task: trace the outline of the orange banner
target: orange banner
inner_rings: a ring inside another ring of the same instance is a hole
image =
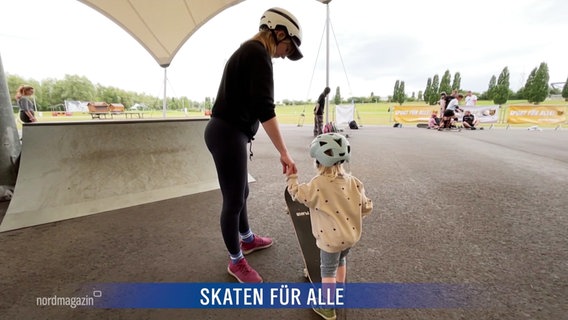
[[[507,122],[510,124],[561,124],[566,122],[566,106],[558,106],[548,105],[544,106],[528,105],[510,105],[508,108],[508,118]]]
[[[439,109],[439,106],[397,106],[399,105],[393,107],[394,113],[394,121],[399,123],[418,122],[428,122],[432,114],[433,113],[437,113]]]

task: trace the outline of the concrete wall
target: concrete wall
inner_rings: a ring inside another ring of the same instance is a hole
[[[203,134],[208,119],[180,120],[150,120],[44,123],[24,125],[23,132],[21,164],[14,195],[0,228],[0,232],[40,224],[83,216],[116,209],[202,192],[219,188],[213,160],[204,143]]]

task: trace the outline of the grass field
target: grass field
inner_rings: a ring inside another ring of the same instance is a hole
[[[379,103],[357,104],[356,109],[355,119],[359,124],[366,125],[392,125],[392,116],[389,110],[395,105],[394,103],[380,102]],[[296,105],[292,106],[277,106],[276,111],[278,118],[280,124],[298,124],[301,120],[301,115],[304,114],[303,121],[303,125],[313,125],[313,117],[312,113],[313,105]],[[42,112],[38,118],[40,122],[65,121],[113,121],[107,120],[92,119],[88,113],[75,113],[70,116],[53,116],[51,112]],[[179,111],[167,111],[166,118],[188,118],[201,117],[205,114],[201,112],[194,111],[186,113]],[[143,112],[143,119],[159,119],[163,118],[163,113],[161,109]],[[568,107],[568,103],[564,101],[545,101],[541,105],[562,105]],[[514,100],[509,102],[508,105],[517,104],[526,104],[527,100]],[[493,105],[492,101],[478,101],[478,105]],[[427,105],[423,103],[418,102],[414,103],[407,103],[403,105],[423,106]],[[126,120],[124,115],[115,115],[114,120]],[[333,120],[334,107],[331,105],[330,120]],[[505,126],[508,124],[495,124],[498,126]],[[19,122],[17,127],[22,128]],[[529,126],[527,125],[516,125],[519,126]]]

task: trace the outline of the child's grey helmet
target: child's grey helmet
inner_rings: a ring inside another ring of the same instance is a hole
[[[350,160],[350,145],[347,139],[342,135],[335,133],[325,133],[317,136],[312,142],[310,148],[310,156],[315,159],[322,165],[326,167],[330,167],[336,164],[345,162]]]
[[[295,48],[294,52],[288,56],[288,59],[295,61],[301,59],[303,56],[299,48],[302,41],[302,33],[300,24],[297,18],[285,9],[274,7],[265,11],[262,16],[260,22],[260,29],[266,27],[272,31],[278,27],[285,29]]]

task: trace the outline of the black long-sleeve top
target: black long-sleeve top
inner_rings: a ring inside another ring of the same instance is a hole
[[[265,122],[275,117],[273,69],[271,57],[260,41],[250,40],[241,45],[231,56],[226,64],[216,99],[212,111],[212,117],[218,117],[234,125],[252,139],[258,130],[259,122]]]

